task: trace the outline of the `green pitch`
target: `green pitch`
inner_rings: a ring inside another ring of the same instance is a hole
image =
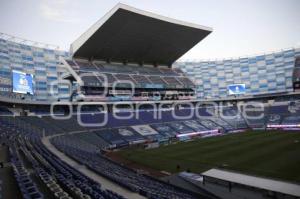
[[[264,132],[250,132],[235,134],[230,134],[225,136],[205,138],[189,142],[184,142],[149,150],[137,149],[129,149],[118,152],[122,157],[138,164],[152,168],[161,171],[167,171],[173,173],[189,169],[192,172],[202,172],[214,167],[221,167],[254,175],[263,176],[291,181],[296,181],[300,182],[300,132]]]

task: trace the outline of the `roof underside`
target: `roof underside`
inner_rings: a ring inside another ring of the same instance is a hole
[[[103,60],[108,60],[122,62],[126,61],[128,62],[164,65],[170,65],[208,35],[212,30],[211,28],[183,22],[136,9],[122,4],[119,4],[97,22],[71,45],[71,50],[74,58],[96,59]]]

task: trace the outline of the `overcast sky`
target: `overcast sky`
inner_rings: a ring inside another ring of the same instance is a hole
[[[291,47],[300,46],[300,0],[186,0],[123,0],[121,2],[137,8],[145,10],[169,17],[211,27],[215,30],[195,47],[182,57],[182,59],[201,59],[235,57],[249,55]],[[94,23],[120,1],[115,0],[0,0],[0,32],[9,34],[31,40],[58,45],[63,50],[69,50],[69,45]]]

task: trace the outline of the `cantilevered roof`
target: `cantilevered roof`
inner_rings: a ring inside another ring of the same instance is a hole
[[[170,65],[208,35],[212,32],[212,28],[185,22],[169,18],[141,10],[119,3],[102,18],[92,26],[75,41],[71,45],[70,50],[74,58],[97,59],[101,60],[122,61],[141,63],[165,65]]]

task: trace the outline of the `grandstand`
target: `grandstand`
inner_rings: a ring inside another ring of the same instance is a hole
[[[181,148],[166,155],[174,157],[179,154],[186,149],[186,153],[195,151],[190,141],[209,142],[208,148],[213,146],[216,154],[222,150],[221,146],[228,147],[224,153],[235,153],[244,148],[239,146],[240,140],[235,140],[235,136],[240,137],[242,143],[247,143],[246,147],[256,146],[251,137],[264,138],[264,133],[247,136],[249,131],[256,130],[271,132],[272,139],[279,140],[288,137],[281,133],[273,133],[273,130],[284,131],[290,136],[285,143],[294,142],[295,151],[299,150],[297,136],[292,133],[300,131],[300,94],[298,90],[299,48],[292,49],[254,57],[215,61],[187,62],[176,62],[180,57],[212,32],[212,28],[176,20],[141,10],[122,4],[117,5],[72,43],[69,52],[64,52],[46,45],[18,41],[3,34],[0,40],[0,140],[2,145],[0,149],[0,162],[4,164],[4,175],[0,175],[0,198],[62,198],[99,199],[147,198],[151,199],[212,198],[223,198],[217,190],[207,188],[203,186],[195,186],[181,180],[177,184],[160,177],[179,172],[180,168],[174,172],[174,165],[165,163],[170,157],[166,158],[161,165],[157,162],[146,156],[138,160],[135,168],[127,164],[129,160],[135,159],[135,155],[151,153],[166,149],[159,146],[168,145]],[[292,183],[299,183],[299,178],[281,175],[270,175],[263,164],[259,173],[254,169],[244,168],[242,164],[231,168],[249,174],[297,181]],[[192,171],[201,172],[212,168],[222,160],[226,160],[226,156],[215,156],[208,167],[194,157],[181,165],[193,165]],[[275,189],[269,189],[267,194],[258,196],[263,198],[279,194],[278,198],[294,198],[300,196],[288,191],[283,193]],[[255,153],[245,153],[246,155],[232,162],[251,158],[255,159]],[[294,168],[295,162],[287,162],[287,168]],[[278,153],[270,143],[270,151]],[[125,154],[120,162],[118,153]],[[230,148],[230,142],[238,146]],[[203,154],[203,158],[212,158]],[[164,168],[163,172],[156,168]],[[291,161],[289,157],[283,160]]]
[[[78,83],[78,87],[86,98],[84,99],[80,96],[74,96],[78,100],[85,100],[90,99],[88,95],[102,95],[105,86],[110,91],[100,99],[96,98],[97,101],[122,100],[161,100],[165,99],[178,100],[195,99],[195,84],[188,78],[184,74],[180,69],[174,70],[171,67],[174,62],[188,50],[212,32],[211,28],[171,19],[140,10],[121,4],[118,5],[97,22],[74,42],[71,45],[72,60],[61,60],[68,72],[64,77]],[[114,34],[117,28],[122,28],[123,32]],[[133,96],[129,91],[134,86],[135,92]],[[159,34],[161,37],[152,37]],[[115,87],[116,92],[111,89]],[[176,39],[180,36],[181,40]],[[117,82],[116,86],[112,85]],[[118,94],[117,98],[114,94]]]

